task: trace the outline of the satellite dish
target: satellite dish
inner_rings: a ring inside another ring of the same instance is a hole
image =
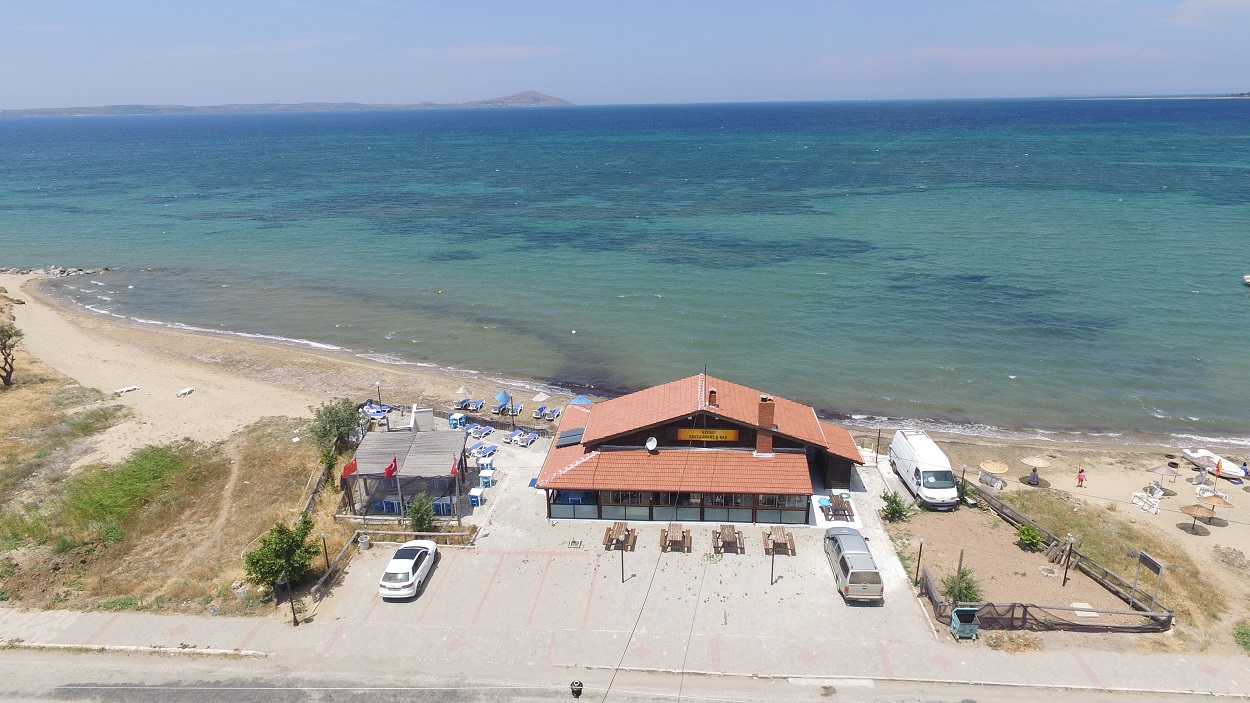
[[[655,452],[658,446],[658,442],[656,438],[652,436],[647,438],[645,445],[646,449],[650,452]]]

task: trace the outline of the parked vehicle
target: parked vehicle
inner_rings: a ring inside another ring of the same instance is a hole
[[[957,507],[959,499],[955,476],[951,468],[949,459],[925,432],[917,430],[898,430],[889,446],[889,459],[891,466],[917,502],[926,507],[942,510],[951,510]]]
[[[866,540],[857,529],[846,527],[832,527],[825,530],[824,549],[833,571],[838,590],[846,600],[884,601],[883,581],[868,547]]]
[[[379,593],[384,598],[405,598],[417,595],[423,587],[437,558],[437,545],[431,540],[412,540],[402,544],[388,564],[379,584]]]

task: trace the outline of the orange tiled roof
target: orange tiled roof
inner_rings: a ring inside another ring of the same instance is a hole
[[[849,459],[858,464],[864,463],[858,448],[850,434],[846,429],[836,425],[822,421],[821,425],[825,436],[828,441],[827,448],[833,454]]]
[[[699,374],[595,404],[583,438],[585,444],[596,444],[620,435],[661,424],[701,411],[745,425],[757,427],[761,391],[703,374]],[[772,396],[775,403],[774,422],[778,429],[776,433],[810,445],[825,447],[837,454],[862,463],[858,450],[847,454],[834,448],[846,445],[840,438],[832,444],[825,431],[832,426],[819,421],[813,408],[787,399]],[[707,405],[707,392],[710,388],[717,390],[717,406]]]
[[[785,453],[769,457],[757,457],[749,450],[701,449],[666,449],[653,453],[642,450],[616,450],[583,452],[583,447],[576,445],[552,451],[565,452],[570,460],[566,465],[563,456],[549,456],[536,485],[542,489],[612,490],[784,494],[812,494],[813,488],[805,455]]]

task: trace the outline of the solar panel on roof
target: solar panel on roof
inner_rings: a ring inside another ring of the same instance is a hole
[[[557,448],[579,444],[582,440],[585,428],[576,428],[561,432],[556,439],[555,446]]]

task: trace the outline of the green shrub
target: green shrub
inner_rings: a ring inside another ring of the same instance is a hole
[[[314,418],[308,431],[320,446],[336,449],[347,444],[350,437],[360,425],[360,415],[355,404],[348,398],[339,398],[323,404],[317,408],[310,408],[313,412]]]
[[[1250,624],[1243,624],[1237,626],[1234,630],[1233,636],[1238,645],[1240,646],[1248,652],[1250,652]]]
[[[883,499],[885,504],[882,515],[885,520],[889,522],[897,522],[906,519],[911,511],[907,503],[901,495],[894,491],[886,491],[883,495]]]
[[[99,608],[104,610],[119,611],[138,611],[143,609],[143,605],[141,599],[133,595],[128,595],[105,600],[99,604]]]
[[[430,532],[434,523],[434,512],[431,499],[428,494],[421,492],[416,494],[407,509],[407,517],[410,529],[415,532]]]
[[[952,573],[941,578],[941,593],[948,601],[961,602],[981,602],[982,594],[981,586],[974,576],[972,570],[968,567],[964,567],[959,570],[958,574]]]
[[[1017,531],[1017,536],[1020,546],[1027,551],[1032,552],[1040,551],[1045,545],[1043,533],[1030,523],[1025,523],[1020,525]]]
[[[125,461],[113,467],[90,470],[70,480],[63,502],[62,513],[68,527],[89,531],[95,538],[111,542],[121,541],[123,535],[121,526],[138,510],[168,491],[175,477],[191,465],[191,457],[177,452],[174,448],[150,446],[136,451]]]
[[[8,601],[10,597],[6,589],[0,587],[0,602],[4,602]]]

